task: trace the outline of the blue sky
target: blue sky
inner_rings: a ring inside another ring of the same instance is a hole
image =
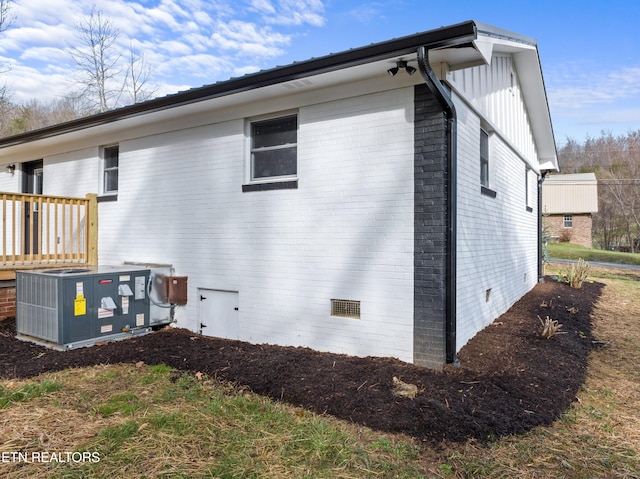
[[[34,99],[45,101],[66,94],[74,81],[74,65],[67,51],[76,41],[74,25],[95,6],[119,30],[119,44],[124,52],[131,45],[144,53],[147,64],[152,67],[158,95],[168,94],[250,72],[319,56],[473,19],[537,39],[557,143],[562,146],[569,137],[582,143],[588,136],[598,137],[603,130],[617,135],[640,130],[640,2],[628,0],[592,1],[536,1],[458,0],[447,2],[419,0],[366,1],[342,0],[13,0],[14,25],[0,36],[0,62],[11,69],[2,76],[13,91],[13,100],[21,103]]]

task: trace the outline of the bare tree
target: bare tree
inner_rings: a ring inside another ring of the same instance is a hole
[[[35,99],[21,105],[18,105],[7,102],[3,105],[0,105],[0,113],[2,113],[0,124],[0,136],[7,135],[13,135],[59,123],[71,120],[82,115],[81,106],[74,97],[70,96],[59,99],[56,99],[46,103],[41,102]]]
[[[0,0],[0,33],[8,29],[13,23],[15,19],[11,11],[11,0]],[[5,109],[9,96],[9,88],[6,83],[2,82],[0,85],[0,108]],[[0,64],[0,74],[5,73],[10,69],[6,65]]]
[[[133,103],[144,101],[149,99],[157,92],[157,87],[149,85],[151,74],[151,68],[147,63],[144,54],[137,51],[130,43],[126,83],[126,88],[130,98]]]
[[[71,56],[79,70],[79,82],[82,88],[79,95],[85,101],[93,101],[93,111],[103,111],[132,102],[148,100],[158,89],[150,85],[151,69],[147,63],[143,53],[139,52],[130,44],[127,58],[123,58],[118,49],[119,33],[109,18],[104,16],[94,6],[89,17],[84,18],[76,23],[76,29],[79,45],[71,49]]]
[[[15,19],[11,11],[11,4],[12,0],[0,0],[0,32],[4,31],[12,25]]]
[[[79,70],[79,81],[83,88],[82,93],[89,96],[94,102],[97,111],[105,111],[117,105],[124,88],[124,83],[122,79],[122,71],[120,67],[121,58],[115,46],[119,33],[108,18],[104,17],[94,6],[89,17],[82,19],[76,23],[76,29],[79,45],[71,50],[71,56]]]
[[[633,252],[640,250],[640,130],[630,132],[626,135],[615,136],[604,131],[599,138],[587,138],[583,145],[571,140],[559,152],[559,160],[565,173],[594,171],[598,180],[599,210],[594,216],[593,229],[594,238],[604,250],[622,246]]]

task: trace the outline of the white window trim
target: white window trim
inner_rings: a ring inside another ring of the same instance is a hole
[[[573,228],[574,216],[573,214],[564,214],[563,217],[563,228],[568,229],[569,229]],[[567,223],[570,223],[569,227],[568,225],[567,227]]]
[[[105,172],[107,172],[105,154],[105,150],[114,147],[118,147],[118,166],[115,168],[109,168],[109,170],[117,170],[119,177],[120,163],[120,145],[117,143],[111,144],[104,145],[100,147],[100,189],[102,196],[117,196],[119,187],[119,180],[118,183],[118,189],[114,190],[106,190]]]

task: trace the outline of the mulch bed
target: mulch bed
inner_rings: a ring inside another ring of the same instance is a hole
[[[579,290],[549,279],[538,285],[495,322],[473,338],[459,353],[460,367],[446,366],[443,371],[433,371],[389,358],[362,358],[318,352],[305,348],[281,347],[202,337],[182,329],[168,328],[140,337],[62,352],[15,339],[15,320],[0,321],[0,378],[27,378],[46,372],[98,364],[129,363],[166,364],[183,371],[198,372],[247,387],[256,393],[320,413],[324,413],[381,431],[406,434],[429,442],[458,441],[474,438],[482,441],[493,440],[501,436],[520,433],[537,426],[549,424],[561,416],[576,398],[576,393],[585,380],[588,354],[598,343],[592,339],[590,313],[602,290],[603,284],[587,283]],[[538,315],[543,319],[548,316],[563,323],[563,333],[546,340],[540,336],[541,327]],[[393,376],[420,388],[414,399],[394,396],[393,391]]]

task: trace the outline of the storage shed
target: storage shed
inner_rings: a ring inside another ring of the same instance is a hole
[[[564,241],[579,244],[588,248],[592,248],[592,215],[598,212],[598,188],[595,173],[582,173],[580,174],[565,174],[551,175],[544,179],[542,188],[543,210],[543,225],[552,241]]]

